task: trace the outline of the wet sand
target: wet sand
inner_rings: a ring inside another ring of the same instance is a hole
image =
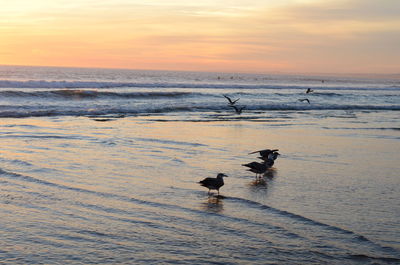
[[[295,125],[241,120],[225,122],[160,122],[164,117],[149,116],[118,118],[100,122],[86,117],[2,119],[0,125],[2,131],[1,170],[1,231],[5,238],[1,244],[3,262],[14,259],[40,261],[46,258],[51,262],[63,259],[72,261],[75,256],[79,262],[101,261],[101,253],[105,253],[103,259],[109,262],[133,262],[141,263],[161,261],[190,263],[224,262],[265,264],[265,261],[310,263],[331,261],[357,262],[360,254],[369,262],[378,257],[385,263],[385,257],[400,258],[399,208],[400,190],[398,174],[400,170],[398,150],[399,146],[399,130],[364,130],[365,125],[356,124],[354,129],[343,128],[346,119],[336,118],[297,121]],[[281,154],[263,182],[255,182],[255,174],[247,171],[241,164],[256,161],[256,156],[247,153],[264,148],[277,148]],[[228,175],[219,197],[208,196],[206,189],[196,182],[206,177],[215,177],[220,171]],[[215,248],[214,244],[223,248],[211,254],[202,253]],[[314,254],[319,245],[327,248],[317,250],[324,254]],[[246,256],[253,253],[253,259]]]

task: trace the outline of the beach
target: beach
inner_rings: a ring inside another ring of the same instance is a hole
[[[2,147],[0,151],[0,231],[3,236],[0,245],[0,262],[22,264],[101,264],[153,264],[157,263],[182,264],[396,264],[400,262],[400,185],[399,173],[400,128],[399,109],[400,88],[398,79],[348,78],[328,76],[290,76],[83,69],[59,69],[22,67],[13,71],[14,75],[6,77],[5,70],[0,71],[0,126]],[[242,164],[258,160],[256,155],[249,152],[276,147],[281,155],[262,181],[255,181],[255,174],[246,170]],[[197,182],[207,177],[216,177],[219,172],[228,175],[218,197],[211,195]],[[240,98],[236,105],[246,107],[240,115],[234,112],[223,95]],[[308,87],[315,89],[311,95],[304,94]],[[302,98],[308,98],[310,103],[298,102]]]

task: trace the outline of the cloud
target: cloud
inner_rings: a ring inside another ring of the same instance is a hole
[[[39,48],[48,54],[47,58],[52,57],[52,61],[65,60],[65,53],[80,59],[84,53],[87,61],[98,60],[115,64],[152,66],[159,69],[163,66],[171,66],[175,62],[195,70],[196,65],[203,65],[206,69],[239,68],[266,70],[285,70],[334,71],[358,68],[360,64],[377,64],[385,70],[399,68],[400,40],[400,1],[396,0],[251,0],[206,0],[200,1],[166,0],[114,0],[53,0],[15,0],[6,4],[4,9],[0,10],[0,33],[7,48],[4,52],[24,55],[24,47]],[[157,59],[161,64],[157,68]]]

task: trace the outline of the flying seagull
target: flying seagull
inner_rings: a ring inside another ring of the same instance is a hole
[[[217,190],[219,196],[219,190],[224,184],[223,177],[229,177],[223,173],[219,173],[216,178],[205,178],[205,179],[198,182],[200,185],[205,187],[209,189],[208,193],[210,194],[210,190]]]
[[[304,101],[308,102],[309,105],[310,103],[309,99],[305,98],[302,99],[297,99],[301,102],[305,102]]]
[[[237,102],[240,98],[239,98],[235,100],[233,100],[229,97],[225,95],[222,95],[229,101],[229,105],[232,106]]]
[[[233,108],[234,108],[236,113],[239,114],[241,114],[243,109],[247,108],[245,106],[238,108],[237,106],[233,105],[228,105]]]
[[[306,92],[307,94],[313,92],[315,91],[310,88],[308,88]]]

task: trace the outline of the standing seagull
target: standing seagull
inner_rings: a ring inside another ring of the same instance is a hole
[[[253,154],[258,152],[261,156],[257,158],[261,159],[265,162],[261,163],[257,162],[253,162],[246,164],[242,164],[242,166],[249,167],[248,171],[250,171],[254,173],[256,173],[256,177],[257,181],[260,177],[261,179],[261,174],[267,173],[265,172],[274,165],[274,162],[280,154],[278,153],[278,149],[267,149],[263,150],[255,151],[248,154]]]
[[[264,174],[269,168],[273,166],[274,162],[274,160],[270,159],[266,159],[265,158],[264,163],[252,162],[247,164],[243,164],[241,165],[249,168],[248,171],[250,171],[254,173],[256,173],[256,179],[261,178],[261,174]]]
[[[229,105],[232,106],[237,102],[240,98],[239,98],[235,100],[233,100],[229,97],[225,95],[222,95],[229,101]]]
[[[223,177],[228,177],[228,176],[222,173],[219,173],[216,178],[205,178],[205,179],[198,182],[200,185],[205,187],[209,189],[208,194],[210,194],[210,190],[212,190],[213,189],[218,191],[218,196],[219,194],[219,190],[224,184]]]
[[[235,109],[236,114],[240,114],[239,115],[243,112],[241,111],[247,107],[244,106],[239,108],[233,105],[228,105],[231,107]]]

